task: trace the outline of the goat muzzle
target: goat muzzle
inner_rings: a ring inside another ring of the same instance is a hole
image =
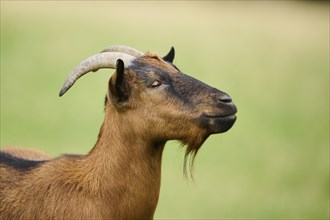
[[[221,101],[219,97],[219,103],[217,104],[219,111],[217,112],[209,113],[205,113],[200,117],[200,121],[203,126],[204,127],[208,130],[210,134],[222,133],[228,131],[234,124],[237,118],[236,114],[237,110],[236,106],[228,95],[227,95],[223,97]]]

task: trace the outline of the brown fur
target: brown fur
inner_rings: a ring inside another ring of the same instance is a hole
[[[8,162],[0,163],[0,220],[13,219],[152,219],[157,205],[160,188],[162,151],[167,140],[179,140],[188,146],[187,155],[192,152],[196,154],[199,148],[210,134],[222,132],[221,130],[210,130],[208,123],[201,121],[201,114],[205,111],[222,112],[208,96],[221,92],[180,73],[176,68],[155,55],[149,54],[137,60],[135,66],[125,70],[126,87],[130,89],[124,94],[129,94],[128,100],[118,101],[110,91],[114,91],[118,72],[112,77],[105,107],[105,117],[96,143],[92,150],[85,156],[68,155],[53,159],[49,156],[35,151],[8,149],[3,150],[4,159],[8,156],[8,161],[19,160],[19,158],[42,161],[31,164],[26,161],[21,161],[27,165],[21,168]],[[164,77],[168,75],[172,81],[167,86],[155,89],[148,87],[149,78],[158,77],[159,71],[163,72]],[[142,73],[136,73],[137,69],[143,69]],[[235,113],[236,109],[229,111]],[[200,92],[193,91],[197,88]]]
[[[35,161],[44,160],[48,160],[52,159],[52,155],[51,157],[49,154],[39,151],[35,149],[17,148],[14,148],[6,147],[2,149],[1,148],[1,152],[7,153],[13,156],[29,160],[37,160]]]
[[[91,152],[85,156],[64,156],[50,161],[28,172],[22,172],[0,164],[1,177],[0,186],[1,191],[0,196],[1,205],[0,210],[1,219],[51,219],[55,218],[64,219],[103,219],[107,218],[116,219],[152,219],[157,204],[160,185],[161,154],[164,145],[161,144],[156,148],[141,138],[133,136],[129,133],[125,133],[125,130],[130,130],[129,124],[124,122],[120,114],[110,113],[111,106],[108,101],[106,108],[106,116],[97,143]],[[13,184],[8,184],[8,179]],[[21,204],[25,204],[22,210]]]
[[[170,65],[167,63],[162,59],[155,54],[151,53],[148,53],[144,56],[139,58],[140,61],[147,64],[152,66],[156,66],[160,68],[169,73],[178,73],[178,70],[171,65]]]

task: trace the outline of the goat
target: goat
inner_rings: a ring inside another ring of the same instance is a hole
[[[168,54],[162,58],[152,53],[144,54],[132,48],[125,46],[110,46],[101,52],[84,60],[75,67],[65,82],[59,94],[61,97],[83,74],[103,68],[111,68],[116,70],[109,81],[105,102],[105,117],[95,145],[87,155],[64,155],[54,159],[45,154],[23,149],[7,149],[1,152],[0,156],[1,160],[0,167],[1,174],[0,183],[0,219],[147,219],[153,219],[159,196],[161,177],[161,164],[162,154],[165,144],[169,140],[180,140],[186,147],[185,161],[189,158],[195,157],[198,150],[207,138],[212,134],[225,132],[232,127],[236,119],[237,109],[229,95],[181,72],[173,63],[175,52],[173,46]]]

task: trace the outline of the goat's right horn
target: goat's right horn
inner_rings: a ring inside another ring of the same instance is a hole
[[[108,52],[121,52],[135,57],[139,57],[144,55],[143,53],[133,48],[126,46],[120,45],[116,45],[114,46],[110,46],[101,51],[101,53]]]
[[[128,67],[136,57],[128,54],[126,53],[118,52],[118,49],[117,52],[103,52],[92,56],[83,61],[74,68],[64,83],[60,91],[59,96],[63,96],[73,85],[80,77],[86,74],[91,71],[97,71],[98,69],[107,68],[115,69],[117,60],[119,59],[123,60],[126,67]]]

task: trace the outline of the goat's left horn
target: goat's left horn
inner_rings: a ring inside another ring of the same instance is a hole
[[[136,57],[135,57],[126,53],[116,52],[104,52],[92,56],[83,61],[74,68],[64,83],[60,91],[59,96],[63,96],[73,85],[80,77],[92,71],[96,71],[99,69],[106,68],[115,69],[117,60],[119,59],[123,60],[126,67],[128,67]]]
[[[101,53],[108,52],[121,52],[135,57],[139,57],[144,55],[143,53],[133,48],[127,46],[119,45],[113,45],[115,46],[110,46],[101,51]]]

